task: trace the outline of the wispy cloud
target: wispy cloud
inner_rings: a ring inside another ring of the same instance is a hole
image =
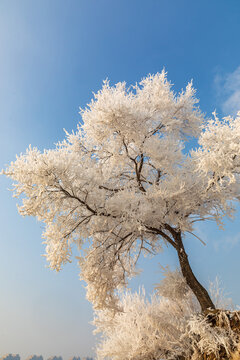
[[[232,232],[230,236],[228,231],[221,231],[217,228],[216,223],[214,226],[213,224],[209,227],[210,226],[202,225],[199,224],[195,226],[195,232],[197,236],[209,246],[211,242],[211,244],[213,248],[216,252],[221,252],[223,251],[228,253],[234,249],[239,249],[240,245],[240,232]]]
[[[222,237],[215,240],[213,244],[214,248],[218,253],[219,249],[220,251],[224,251],[223,250],[227,252],[231,251],[232,249],[239,245],[240,241],[240,233],[238,233],[232,236]]]
[[[230,73],[225,74],[221,73],[216,74],[214,80],[214,84],[218,101],[222,110],[225,115],[235,115],[240,109],[240,66],[238,66],[237,69]]]

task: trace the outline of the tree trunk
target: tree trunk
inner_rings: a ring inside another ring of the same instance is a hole
[[[181,235],[181,232],[176,232],[175,236],[174,234],[174,239],[177,245],[177,251],[181,269],[183,276],[185,279],[188,285],[191,289],[197,298],[200,304],[201,308],[203,312],[207,310],[209,308],[215,309],[215,307],[207,291],[199,282],[196,278],[192,271],[191,267],[188,260],[188,256],[184,248]]]

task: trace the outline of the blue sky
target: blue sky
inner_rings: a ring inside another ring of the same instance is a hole
[[[125,80],[129,84],[140,80],[145,75],[166,69],[176,91],[181,90],[192,78],[197,91],[201,108],[209,116],[216,109],[219,114],[235,113],[240,105],[240,47],[239,43],[240,27],[240,0],[193,1],[189,0],[71,0],[67,1],[57,0],[0,0],[0,9],[0,168],[4,167],[31,144],[41,149],[54,147],[54,143],[64,138],[63,127],[70,131],[75,128],[80,119],[79,106],[84,107],[91,99],[92,93],[101,87],[102,80],[108,77],[112,83]],[[92,318],[91,306],[85,299],[84,285],[78,280],[78,269],[75,261],[58,274],[49,270],[43,257],[44,247],[41,243],[42,225],[31,218],[21,218],[17,213],[15,200],[7,189],[11,187],[11,182],[1,176],[0,209],[1,232],[0,245],[0,356],[6,353],[18,353],[24,358],[33,353],[41,354],[47,357],[60,354],[66,359],[74,355],[85,356],[94,354],[93,348],[96,341],[92,334],[92,326],[88,324]],[[240,304],[240,292],[238,276],[240,270],[239,255],[240,249],[239,212],[237,212],[235,222],[226,222],[225,232],[217,230],[215,224],[205,224],[197,228],[197,232],[207,244],[206,248],[190,236],[185,240],[192,266],[205,286],[218,275],[221,279],[226,291],[236,304]],[[169,249],[156,258],[142,260],[140,265],[144,270],[143,274],[131,283],[135,290],[142,283],[149,292],[161,277],[158,264],[177,266],[176,255]]]

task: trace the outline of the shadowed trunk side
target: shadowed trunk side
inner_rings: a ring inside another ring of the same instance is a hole
[[[192,270],[188,260],[188,256],[186,252],[182,241],[181,232],[176,232],[174,236],[174,239],[177,245],[177,251],[180,265],[183,276],[185,279],[188,285],[191,289],[197,298],[200,304],[201,308],[203,312],[207,309],[210,308],[215,309],[215,307],[207,291],[199,282],[196,278]]]

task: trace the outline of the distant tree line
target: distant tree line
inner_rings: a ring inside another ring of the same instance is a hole
[[[0,360],[21,360],[19,354],[13,354],[9,353],[11,354],[7,354],[1,357]],[[31,355],[25,360],[43,360],[43,356],[41,355]],[[68,360],[94,360],[90,357],[85,357],[81,358],[76,356],[72,357]],[[51,357],[50,357],[46,360],[62,360],[64,359],[60,356],[53,356]]]

